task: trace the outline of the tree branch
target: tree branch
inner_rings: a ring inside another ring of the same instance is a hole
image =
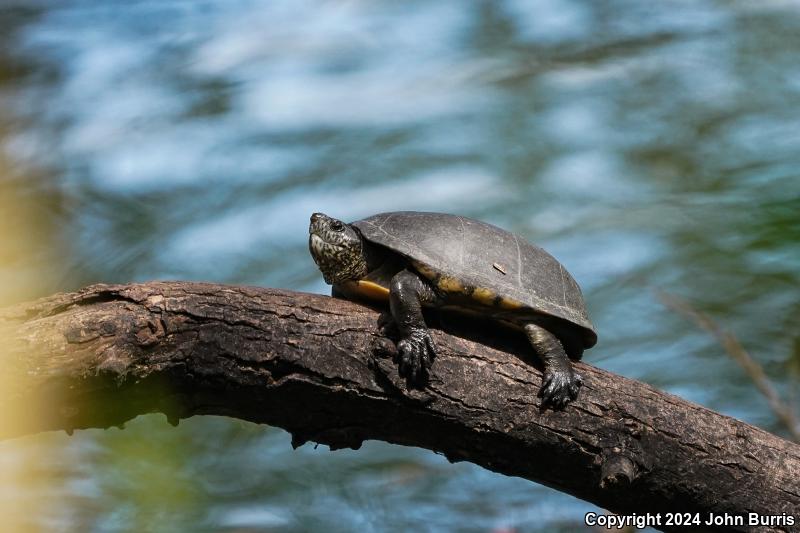
[[[0,439],[39,431],[116,426],[138,414],[164,412],[172,423],[195,414],[218,414],[281,427],[292,433],[295,447],[310,440],[336,447],[358,448],[366,438],[433,449],[454,461],[468,460],[493,471],[537,481],[619,513],[687,513],[743,514],[793,516],[796,525],[697,527],[692,530],[798,531],[800,516],[800,446],[746,424],[636,382],[578,362],[585,384],[578,399],[562,411],[542,410],[537,395],[542,375],[523,336],[473,319],[429,316],[439,353],[426,388],[409,390],[393,364],[394,344],[377,331],[377,311],[347,301],[279,290],[193,283],[175,282],[128,285],[96,285],[75,293],[57,295],[0,312],[0,338],[3,342]]]
[[[659,291],[656,296],[669,308],[683,315],[716,338],[728,355],[738,363],[752,380],[756,387],[767,400],[770,407],[778,419],[787,429],[795,442],[800,442],[800,425],[793,411],[788,404],[783,402],[779,394],[768,378],[762,367],[741,344],[735,335],[722,329],[710,316],[694,308],[688,301],[667,293]]]

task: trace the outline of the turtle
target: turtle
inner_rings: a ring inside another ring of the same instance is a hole
[[[422,307],[453,308],[508,323],[524,332],[545,367],[539,395],[543,404],[562,409],[577,397],[583,379],[573,369],[569,359],[579,360],[584,351],[597,343],[596,331],[588,316],[580,287],[563,266],[545,250],[528,242],[522,237],[485,222],[457,215],[431,212],[400,211],[376,214],[349,224],[322,213],[312,213],[309,230],[309,249],[327,284],[332,285],[332,295],[346,299],[388,303],[390,318],[399,334],[398,349],[399,372],[411,385],[424,386],[436,354],[436,349],[422,313]]]

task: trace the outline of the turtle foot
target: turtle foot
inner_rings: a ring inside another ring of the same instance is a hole
[[[563,369],[545,369],[541,388],[538,395],[542,400],[542,406],[551,406],[556,409],[562,409],[570,402],[577,398],[579,390],[583,382],[582,377],[573,371],[571,367],[567,367]]]
[[[423,328],[414,328],[405,336],[399,341],[397,345],[399,353],[399,371],[400,375],[408,379],[411,383],[418,385],[423,385],[427,377],[427,372],[431,365],[436,355],[435,346],[428,330]]]

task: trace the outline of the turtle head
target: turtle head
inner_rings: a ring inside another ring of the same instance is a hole
[[[367,263],[362,244],[362,237],[355,228],[338,220],[321,213],[314,213],[311,217],[309,229],[309,249],[314,260],[323,274],[326,283],[331,284],[339,283],[349,280],[357,280],[365,276],[368,272]]]

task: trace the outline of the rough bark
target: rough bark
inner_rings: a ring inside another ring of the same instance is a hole
[[[800,531],[800,447],[769,433],[637,382],[579,362],[577,366],[585,381],[579,399],[562,411],[542,409],[538,397],[541,373],[523,335],[470,319],[430,316],[439,353],[425,389],[409,389],[393,364],[394,344],[377,330],[378,311],[329,297],[261,288],[173,282],[89,287],[77,293],[57,295],[1,312],[3,393],[0,399],[0,439],[40,431],[115,426],[141,413],[163,411],[171,422],[197,414],[225,415],[284,428],[292,433],[295,446],[310,440],[336,447],[358,448],[366,438],[433,449],[454,461],[471,461],[493,471],[537,481],[621,514],[662,513],[662,530],[666,513],[743,514],[775,515],[783,518],[763,527],[694,527],[690,530]],[[785,525],[787,514],[793,516],[795,525]]]

